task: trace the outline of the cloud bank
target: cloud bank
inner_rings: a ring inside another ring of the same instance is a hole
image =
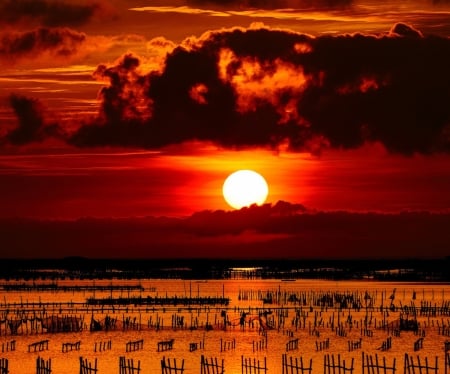
[[[4,0],[0,5],[0,25],[22,25],[37,24],[48,27],[69,26],[79,26],[88,22],[106,10],[99,2],[87,3],[63,1],[51,0]]]
[[[432,258],[442,258],[448,255],[449,229],[450,214],[406,213],[393,215],[369,213],[363,214],[339,212],[309,212],[302,206],[284,202],[271,206],[252,207],[237,211],[203,211],[186,218],[153,217],[120,219],[81,219],[74,221],[40,221],[21,219],[4,219],[0,221],[0,235],[2,248],[6,248],[18,258],[54,257],[56,252],[61,257],[75,255],[93,258],[219,258],[227,259],[248,258],[308,259],[315,258],[329,259]]]
[[[148,68],[145,59],[129,53],[121,57],[114,65],[99,65],[93,75],[107,84],[99,94],[101,109],[97,120],[81,127],[68,141],[79,147],[110,145],[153,148],[190,140],[207,140],[226,147],[287,145],[292,149],[319,152],[323,147],[356,148],[368,142],[381,142],[389,151],[406,154],[450,151],[450,69],[450,39],[434,36],[424,36],[411,26],[399,23],[384,35],[350,34],[318,37],[256,25],[247,29],[239,28],[209,32],[198,38],[190,37],[168,51],[165,44],[160,68]],[[149,43],[155,51],[159,43]]]

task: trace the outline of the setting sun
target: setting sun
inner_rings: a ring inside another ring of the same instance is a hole
[[[249,206],[254,204],[261,205],[265,202],[269,191],[266,180],[257,172],[250,170],[239,170],[229,175],[223,185],[223,195],[227,203],[232,207],[236,209]]]

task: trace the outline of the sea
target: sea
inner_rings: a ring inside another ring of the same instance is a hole
[[[242,373],[300,373],[300,360],[309,373],[330,373],[344,367],[340,372],[363,373],[363,363],[378,361],[380,365],[402,371],[418,365],[427,366],[433,373],[450,372],[450,285],[443,283],[417,282],[392,282],[369,280],[250,279],[202,280],[162,279],[75,279],[29,280],[17,279],[0,282],[0,359],[7,360],[9,373],[28,374],[38,372],[36,360],[41,359],[51,367],[51,373],[105,373],[221,373],[233,374]],[[81,361],[98,369],[81,372]],[[209,367],[204,363],[217,363],[218,368]],[[168,365],[181,369],[169,371]]]

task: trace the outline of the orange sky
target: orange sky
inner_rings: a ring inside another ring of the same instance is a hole
[[[210,145],[199,151],[200,144],[185,145],[185,151],[177,153],[170,150],[157,151],[140,151],[96,150],[91,153],[87,152],[21,155],[5,155],[1,157],[0,188],[0,200],[2,204],[1,218],[16,217],[75,219],[79,217],[139,217],[155,215],[186,216],[198,211],[207,210],[230,209],[222,197],[222,185],[226,177],[232,172],[239,169],[253,169],[264,175],[270,187],[267,202],[274,204],[280,200],[304,204],[308,209],[329,211],[378,212],[419,211],[448,212],[450,205],[448,166],[448,156],[415,156],[411,157],[380,155],[380,151],[366,148],[354,151],[330,151],[319,157],[303,153],[275,153],[271,151],[254,149],[243,151],[218,150]],[[186,153],[194,147],[192,155]]]
[[[237,169],[253,169],[263,174],[269,185],[268,203],[275,205],[279,200],[304,205],[310,213],[335,211],[393,213],[408,211],[448,213],[450,206],[450,73],[450,4],[447,0],[388,1],[342,0],[338,1],[280,0],[265,1],[233,0],[224,5],[218,0],[166,0],[162,1],[120,0],[6,0],[0,6],[0,218],[66,219],[162,216],[186,217],[200,211],[229,210],[220,191],[225,177]]]

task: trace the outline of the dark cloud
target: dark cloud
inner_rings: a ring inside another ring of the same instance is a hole
[[[71,142],[79,146],[112,145],[124,145],[131,146],[138,145],[142,146],[151,144],[148,139],[149,125],[148,120],[151,114],[151,101],[148,95],[148,87],[149,77],[139,73],[140,60],[135,56],[128,54],[122,57],[114,67],[99,65],[93,75],[99,79],[108,81],[109,85],[100,91],[99,96],[102,102],[101,107],[101,123],[83,127],[72,137]]]
[[[6,32],[0,33],[0,59],[7,59],[13,63],[19,58],[28,57],[32,57],[44,53],[48,53],[55,58],[67,58],[77,53],[86,39],[86,35],[67,28],[39,28],[31,31],[21,32]]]
[[[62,134],[58,126],[54,124],[46,124],[43,115],[43,108],[40,102],[34,99],[15,95],[10,95],[10,103],[16,115],[18,122],[18,126],[13,130],[7,134],[6,138],[11,144],[20,145],[43,140],[48,137],[62,137]]]
[[[18,119],[18,127],[9,133],[7,137],[12,144],[24,144],[42,137],[41,130],[44,125],[44,120],[42,114],[42,107],[38,101],[36,100],[14,95],[10,95],[10,103]]]
[[[220,210],[216,211],[203,211],[195,213],[185,220],[185,225],[189,231],[193,232],[201,236],[217,235],[240,234],[249,230],[254,230],[261,232],[283,234],[290,233],[289,225],[279,230],[272,226],[272,223],[281,217],[290,217],[307,212],[307,208],[301,204],[294,204],[283,201],[278,201],[275,205],[265,204],[261,206],[253,205],[239,210],[227,211]]]
[[[73,221],[13,219],[0,219],[0,244],[17,258],[60,257],[75,255],[93,258],[211,258],[234,259],[238,258],[319,259],[442,258],[448,255],[450,214],[413,213],[391,214],[328,212],[305,212],[303,207],[284,203],[284,208],[289,207],[293,210],[282,214],[276,206],[265,205],[260,207],[255,206],[237,211],[210,211],[200,212],[186,218],[169,218],[159,217],[112,219],[92,219],[86,218]]]
[[[50,27],[61,26],[78,26],[84,24],[93,18],[97,14],[101,12],[102,6],[98,2],[87,4],[82,4],[73,2],[50,0],[3,0],[0,4],[0,24],[15,24],[22,23],[27,24],[42,25]]]
[[[409,25],[402,23],[397,23],[391,28],[390,33],[392,37],[392,35],[396,36],[413,37],[419,38],[424,36],[423,35],[420,31]]]
[[[104,144],[133,145],[152,147],[193,139],[210,140],[225,146],[268,145],[273,146],[288,141],[292,148],[320,150],[323,145],[347,148],[357,147],[367,142],[382,142],[390,151],[403,153],[449,151],[450,97],[450,39],[433,36],[423,36],[409,25],[397,24],[387,34],[375,36],[358,34],[314,37],[287,31],[262,28],[236,29],[211,32],[198,39],[187,39],[166,56],[162,69],[144,73],[139,58],[127,54],[113,67],[99,66],[96,76],[108,81],[109,85],[101,92],[102,112],[98,123],[82,127],[71,141],[80,146]]]

